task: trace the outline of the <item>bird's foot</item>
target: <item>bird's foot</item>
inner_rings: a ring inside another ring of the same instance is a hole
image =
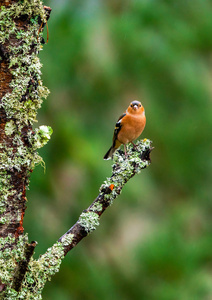
[[[134,150],[137,150],[137,145],[132,142],[131,142],[133,146]]]

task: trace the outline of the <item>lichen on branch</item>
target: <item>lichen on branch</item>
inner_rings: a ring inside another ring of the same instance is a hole
[[[140,173],[142,169],[144,169],[150,165],[150,153],[153,148],[151,146],[151,140],[137,141],[136,149],[130,145],[127,146],[128,156],[126,159],[124,152],[121,150],[116,151],[114,158],[114,163],[112,166],[112,175],[100,186],[99,194],[92,204],[85,210],[81,214],[78,220],[64,235],[37,260],[31,259],[28,272],[23,283],[22,296],[27,297],[26,299],[41,299],[41,293],[45,285],[46,281],[51,279],[60,268],[60,266],[65,255],[73,248],[85,237],[92,232],[98,227],[101,215],[113,202],[120,194],[124,185],[135,175]],[[31,296],[30,291],[33,290],[34,298],[30,298]]]
[[[151,141],[147,139],[142,140],[144,141],[138,141],[135,148],[131,145],[127,145],[127,151],[128,155],[126,158],[123,151],[119,149],[115,152],[113,157],[114,163],[112,166],[112,173],[111,177],[107,178],[100,188],[98,197],[94,201],[86,210],[82,212],[78,220],[59,240],[63,245],[65,255],[74,247],[80,242],[80,240],[96,229],[99,224],[100,217],[107,207],[111,205],[121,192],[124,185],[136,174],[140,173],[140,171],[150,165],[150,153],[153,149],[151,146]],[[67,244],[62,243],[70,234],[72,236],[71,243]]]

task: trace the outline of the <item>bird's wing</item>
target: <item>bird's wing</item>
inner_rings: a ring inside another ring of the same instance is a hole
[[[114,145],[117,138],[117,136],[122,126],[121,122],[122,122],[123,117],[127,116],[126,115],[126,113],[123,113],[120,117],[116,123],[114,131],[113,139],[113,143]]]

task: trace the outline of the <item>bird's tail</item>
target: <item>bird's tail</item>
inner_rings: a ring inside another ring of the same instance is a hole
[[[104,157],[104,160],[108,160],[108,159],[112,158],[114,151],[115,153],[116,148],[112,146],[111,146],[109,150],[107,152]]]

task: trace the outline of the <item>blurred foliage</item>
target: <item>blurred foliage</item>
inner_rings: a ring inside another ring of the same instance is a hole
[[[66,256],[60,271],[47,286],[43,296],[45,300],[135,299],[156,300],[212,300],[212,224],[211,220],[212,206],[211,198],[212,190],[211,180],[212,174],[211,139],[212,117],[211,83],[212,77],[212,34],[212,0],[158,0],[60,1],[52,0],[44,3],[53,9],[49,22],[50,40],[40,55],[43,66],[43,78],[51,93],[39,114],[39,124],[51,125],[54,131],[50,142],[40,152],[46,162],[46,173],[38,166],[32,174],[25,221],[25,228],[31,240],[38,240],[36,255],[43,253],[47,248],[75,223],[79,215],[97,196],[99,187],[105,178],[110,175],[111,161],[103,161],[102,157],[110,146],[115,122],[133,99],[141,100],[146,110],[147,125],[142,136],[152,139],[155,149],[152,154],[152,165],[130,181],[119,198],[101,219],[101,224],[97,231],[83,241]]]

